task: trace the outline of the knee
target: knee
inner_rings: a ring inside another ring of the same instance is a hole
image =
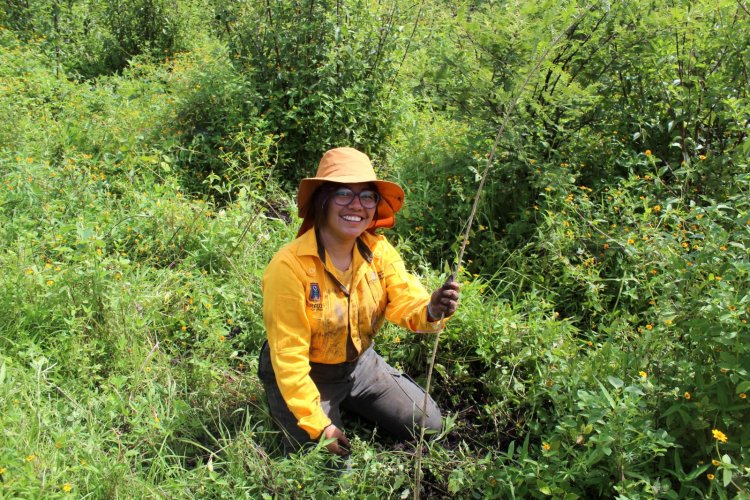
[[[440,409],[431,399],[426,408],[426,412],[423,416],[422,407],[413,407],[411,412],[403,415],[402,421],[404,434],[399,436],[403,439],[408,439],[411,437],[419,437],[423,425],[426,439],[432,439],[438,435],[442,431],[443,425]]]
[[[442,430],[443,426],[441,413],[439,408],[434,402],[428,406],[424,424],[425,436],[428,439],[432,439],[438,436]],[[418,425],[416,429],[420,429]]]

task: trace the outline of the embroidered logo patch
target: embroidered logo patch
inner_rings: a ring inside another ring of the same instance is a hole
[[[310,290],[309,299],[311,302],[316,301],[320,301],[321,298],[320,293],[320,289],[318,283],[312,283],[310,287]]]

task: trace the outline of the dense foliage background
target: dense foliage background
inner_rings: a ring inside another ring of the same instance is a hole
[[[254,369],[264,333],[260,311],[260,277],[270,256],[297,232],[293,198],[298,179],[313,174],[321,152],[338,145],[354,145],[371,155],[381,176],[401,182],[408,196],[396,229],[387,233],[428,287],[440,284],[453,260],[495,133],[506,115],[509,119],[481,201],[462,274],[462,304],[440,339],[434,395],[446,412],[446,429],[424,459],[423,493],[430,496],[491,497],[747,498],[750,488],[750,195],[750,6],[744,1],[515,2],[218,0],[11,0],[0,5],[0,489],[1,497],[118,496],[408,497],[415,485],[413,448],[388,441],[366,424],[352,421],[353,471],[341,477],[326,470],[324,451],[284,459]],[[390,361],[418,378],[424,375],[431,342],[390,326],[378,346]]]

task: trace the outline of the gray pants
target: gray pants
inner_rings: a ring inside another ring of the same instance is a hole
[[[392,436],[400,440],[407,440],[419,432],[425,393],[411,378],[390,366],[370,347],[356,361],[330,365],[310,362],[310,375],[321,395],[321,407],[336,426],[343,430],[340,409],[344,408],[372,422]],[[261,351],[259,363],[259,377],[264,386],[271,416],[283,432],[284,453],[296,452],[304,445],[312,441],[306,432],[297,426],[297,420],[288,408],[278,388],[270,358],[268,346],[265,342]],[[424,430],[440,431],[442,427],[440,410],[432,398],[428,397]]]

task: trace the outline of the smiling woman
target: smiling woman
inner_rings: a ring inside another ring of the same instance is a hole
[[[281,249],[269,263],[263,278],[264,316],[268,340],[261,351],[259,373],[265,389],[271,415],[282,430],[285,452],[290,453],[319,438],[328,439],[327,450],[338,455],[347,455],[349,443],[343,429],[340,409],[345,408],[371,421],[396,438],[407,439],[419,432],[424,392],[412,379],[391,367],[373,349],[373,340],[385,319],[416,332],[434,332],[440,315],[450,316],[457,308],[458,284],[451,282],[429,294],[414,276],[408,273],[398,253],[376,229],[392,227],[404,200],[404,192],[397,184],[377,179],[368,156],[352,148],[336,148],[324,154],[315,177],[302,180],[298,194],[298,209],[303,222],[295,240]],[[425,428],[437,432],[442,426],[439,407],[430,398],[426,409]]]

